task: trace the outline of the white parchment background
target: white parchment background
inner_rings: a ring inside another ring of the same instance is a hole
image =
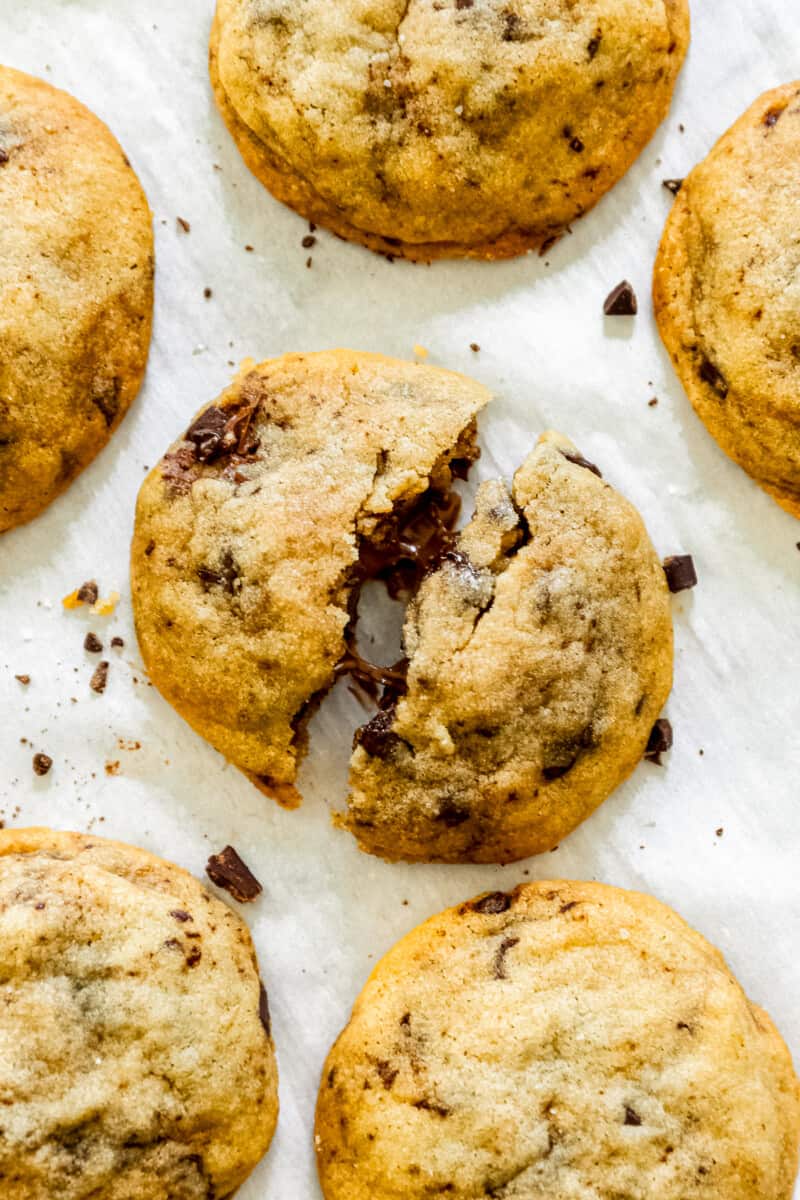
[[[205,67],[212,0],[0,0],[0,61],[29,71],[71,91],[110,124],[140,175],[154,211],[158,261],[155,332],[146,387],[101,457],[43,517],[0,541],[0,813],[7,823],[88,829],[140,844],[201,874],[208,853],[232,841],[266,886],[264,897],[247,911],[270,993],[281,1072],[282,1116],[271,1152],[242,1191],[243,1200],[317,1200],[311,1121],[320,1066],[371,966],[398,937],[426,916],[483,889],[510,886],[526,876],[594,878],[655,893],[720,946],[751,996],[770,1010],[798,1056],[800,1052],[799,736],[800,528],[724,457],[692,413],[657,338],[648,295],[652,261],[671,198],[660,180],[683,175],[761,90],[800,75],[800,11],[796,0],[693,0],[693,42],[668,120],[624,181],[548,255],[499,264],[393,265],[320,232],[307,270],[303,221],[271,199],[245,168],[213,105]],[[504,868],[388,865],[359,853],[350,837],[329,827],[329,807],[343,798],[349,741],[360,710],[341,686],[313,724],[311,754],[302,771],[303,808],[288,814],[262,796],[193,733],[145,681],[132,630],[126,563],[135,497],[144,473],[202,403],[217,394],[240,359],[342,345],[411,358],[415,343],[429,348],[429,361],[472,373],[497,395],[482,423],[483,456],[473,476],[511,472],[543,428],[560,427],[637,504],[661,553],[693,552],[701,586],[675,599],[676,681],[668,707],[677,742],[663,769],[647,764],[554,854]],[[60,598],[91,576],[123,594],[116,615],[105,621],[62,612]],[[96,660],[81,649],[86,630],[125,637],[125,651],[112,653],[108,690],[98,698],[87,687]],[[634,282],[641,304],[636,321],[604,322],[601,301],[623,276]],[[31,772],[32,750],[46,750],[55,764],[44,780]],[[176,228],[179,214],[192,225],[189,235]],[[27,689],[13,678],[17,672],[33,676]]]

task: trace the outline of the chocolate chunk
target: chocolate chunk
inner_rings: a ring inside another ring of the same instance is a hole
[[[775,126],[786,108],[786,104],[780,104],[770,108],[765,115],[763,119],[763,124],[769,128],[771,128]]]
[[[659,718],[655,723],[650,733],[644,756],[649,761],[661,765],[660,755],[670,749],[673,743],[673,731],[670,721],[664,718]]]
[[[692,588],[697,584],[698,580],[692,556],[688,555],[668,556],[664,561],[663,565],[669,590],[673,593]]]
[[[635,292],[629,281],[624,280],[613,288],[604,301],[603,309],[605,316],[632,316],[638,312],[638,304]]]
[[[219,449],[227,421],[227,415],[220,409],[212,405],[202,413],[186,431],[185,440],[194,443],[196,457],[201,461],[209,461]]]
[[[703,358],[698,371],[700,378],[710,386],[723,399],[727,397],[728,391],[728,385],[721,371],[707,358]]]
[[[599,49],[602,39],[602,35],[599,31],[589,42],[587,46],[587,50],[590,61],[594,59]]]
[[[390,1090],[399,1072],[398,1068],[393,1068],[388,1061],[382,1060],[376,1062],[376,1069],[385,1089]]]
[[[394,717],[393,709],[384,711],[380,711],[366,724],[356,731],[354,738],[354,747],[359,745],[363,747],[366,753],[374,757],[385,760],[389,757],[394,749],[401,744],[401,739],[391,731]]]
[[[183,910],[171,910],[169,915],[181,923],[185,923],[194,920],[189,913]]]
[[[413,1103],[413,1106],[418,1109],[431,1112],[440,1117],[445,1118],[449,1116],[452,1110],[446,1106],[428,1098],[423,1098]]]
[[[583,141],[579,137],[575,136],[571,138],[569,144],[570,148],[573,152],[582,153],[585,148]]]
[[[28,674],[18,674],[14,676],[21,684],[26,685],[30,684],[31,680],[31,676]]]
[[[259,1016],[263,1027],[268,1038],[271,1037],[271,1019],[268,1000],[268,995],[263,983],[260,983],[259,1002]]]
[[[192,968],[196,966],[201,961],[202,955],[202,951],[197,947],[192,947],[186,957],[186,963],[187,967]]]
[[[213,294],[211,287],[204,287],[204,299],[210,299]]]
[[[111,646],[115,648],[120,648],[120,649],[124,647],[124,639],[119,636],[114,636],[111,640]]]
[[[144,551],[144,555],[148,557],[152,554],[155,548],[155,541],[152,539],[150,539]]]
[[[602,473],[598,467],[578,453],[569,452],[562,449],[561,453],[563,457],[572,463],[588,470],[600,478],[602,478]]]
[[[471,907],[474,912],[491,915],[496,915],[505,912],[511,907],[512,901],[512,895],[503,892],[498,891],[487,894],[472,903]]]
[[[98,694],[102,694],[106,689],[109,666],[109,662],[104,660],[99,663],[92,676],[90,682],[90,688]]]
[[[98,585],[93,579],[82,584],[77,591],[76,598],[80,603],[91,604],[96,603],[99,593]]]
[[[522,21],[517,13],[511,10],[507,9],[503,11],[503,25],[502,40],[505,42],[519,42],[525,40],[525,33]]]
[[[178,226],[183,232],[189,234],[191,227],[189,221],[179,216],[176,219],[176,221]]]
[[[627,1126],[632,1126],[637,1127],[642,1125],[642,1119],[630,1106],[625,1106],[625,1111],[624,1124]]]
[[[436,819],[442,821],[448,829],[457,827],[470,819],[470,811],[460,806],[454,801],[447,796],[442,802],[436,815]]]
[[[672,178],[662,180],[662,185],[675,196],[680,190],[684,181],[682,178]]]
[[[232,846],[228,845],[220,853],[209,858],[206,869],[209,878],[218,886],[229,892],[240,903],[252,902],[262,893],[263,888]]]
[[[470,348],[474,353],[478,353],[480,350],[480,345],[475,342],[470,343]]]
[[[213,569],[202,564],[197,570],[197,574],[207,591],[212,586],[219,586],[229,595],[233,596],[241,591],[242,583],[240,570],[231,550],[226,549],[221,556],[219,569]]]
[[[5,165],[9,160],[9,156],[7,152],[0,146],[0,165]]]
[[[475,0],[456,0],[456,9],[460,11],[461,10],[472,8]]]
[[[301,244],[303,248],[308,249],[312,248],[316,243],[317,239],[312,235],[310,234],[303,237]]]
[[[52,757],[40,752],[34,755],[33,760],[33,770],[37,776],[43,776],[47,775],[51,768],[53,763]]]
[[[86,635],[84,642],[84,649],[91,653],[101,653],[103,649],[103,644],[94,632],[89,631]]]
[[[508,952],[519,943],[519,937],[507,937],[502,940],[495,953],[492,965],[493,977],[496,979],[506,979],[507,977],[505,970],[505,959]]]

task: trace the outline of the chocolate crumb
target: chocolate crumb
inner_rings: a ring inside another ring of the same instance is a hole
[[[309,232],[313,233],[315,232],[317,228],[316,224],[312,221],[309,221],[308,224]]]
[[[38,753],[33,756],[33,767],[34,773],[38,776],[44,776],[48,774],[53,764],[52,758],[46,754],[42,753]]]
[[[307,234],[309,235],[304,236],[301,242],[302,247],[306,249],[310,249],[315,245],[317,240],[312,234]]]
[[[652,397],[648,402],[648,407],[654,407],[658,405],[658,397]]]
[[[627,1126],[632,1126],[637,1127],[642,1125],[642,1118],[630,1106],[625,1106],[625,1113],[624,1124]]]
[[[84,649],[91,653],[101,653],[103,649],[103,644],[94,632],[89,631],[86,635],[84,642]]]
[[[210,299],[213,294],[211,287],[204,287],[204,295],[205,299]]]
[[[602,473],[598,467],[577,452],[573,453],[562,449],[561,453],[563,457],[572,463],[590,471],[598,477],[602,479]]]
[[[114,636],[111,640],[111,646],[114,648],[123,648],[125,643],[123,638],[119,636]]]
[[[306,260],[306,268],[309,269],[312,267],[313,260],[311,256],[309,256]]]
[[[666,718],[659,718],[655,723],[650,733],[644,756],[649,761],[661,765],[660,755],[670,749],[673,744],[673,732],[671,724]]]
[[[253,902],[262,892],[263,888],[233,847],[228,845],[220,853],[209,858],[206,869],[209,878],[218,886],[229,892],[232,897],[241,903]]]
[[[671,178],[662,180],[662,186],[672,193],[673,195],[677,195],[683,184],[684,180],[681,178]]]
[[[251,253],[254,251],[254,247],[252,245],[248,244],[244,246],[245,251]]]
[[[715,832],[717,837],[720,838],[723,836],[724,832],[724,827],[720,827],[715,830]]]
[[[268,1037],[271,1037],[271,1020],[269,1008],[267,992],[262,982],[260,983],[259,1006],[259,1016],[263,1027]]]
[[[579,137],[575,136],[570,140],[569,145],[571,150],[576,153],[582,153],[586,147],[583,142]]]
[[[93,579],[82,584],[77,591],[76,598],[80,603],[91,604],[96,604],[99,593],[99,589],[97,584]]]
[[[669,590],[674,593],[693,588],[698,582],[695,566],[691,555],[668,556],[664,561],[663,565]]]
[[[603,309],[605,316],[633,316],[638,312],[638,304],[635,292],[629,281],[623,280],[613,288],[604,301]]]
[[[185,233],[187,234],[190,232],[191,228],[189,221],[179,216],[176,219],[178,227]]]
[[[170,911],[169,915],[181,923],[185,923],[192,920],[191,914],[183,910],[176,910],[178,909]]]
[[[474,353],[478,353],[481,348],[479,344],[475,342],[470,343],[470,348]]]
[[[109,666],[108,661],[104,660],[99,663],[92,676],[90,682],[90,688],[98,694],[102,694],[106,689]]]
[[[28,674],[18,674],[14,676],[20,683],[27,686],[31,681],[31,676]]]
[[[144,555],[148,557],[152,554],[155,548],[155,540],[151,539],[146,546],[144,551]]]

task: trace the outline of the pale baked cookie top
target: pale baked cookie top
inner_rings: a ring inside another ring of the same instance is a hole
[[[317,1109],[317,1153],[325,1200],[602,1200],[790,1200],[796,1168],[800,1102],[790,1055],[766,1013],[749,1002],[718,951],[669,909],[647,896],[592,883],[556,881],[525,885],[510,893],[491,893],[436,916],[404,937],[374,969],[323,1069]]]
[[[100,838],[40,829],[0,831],[0,1098],[0,1192],[5,1200],[221,1200],[234,1192],[267,1150],[277,1119],[277,1077],[267,1003],[248,930],[240,918],[183,870],[140,849]]]
[[[347,237],[415,257],[473,253],[490,257],[519,253],[553,238],[601,197],[632,163],[667,112],[674,83],[689,41],[687,0],[396,0],[219,0],[211,45],[212,77],[220,106],[250,166],[282,200]]]
[[[335,668],[345,654],[351,602],[359,576],[359,555],[392,532],[394,519],[434,491],[446,492],[451,481],[450,461],[474,458],[475,416],[489,398],[480,384],[445,370],[344,350],[282,357],[245,370],[214,404],[202,410],[141,486],[132,552],[133,603],[140,646],[151,680],[198,732],[279,800],[292,804],[298,797],[293,785],[308,718],[335,678]]]
[[[673,642],[669,597],[664,571],[638,513],[562,435],[547,434],[516,473],[511,492],[500,481],[485,482],[478,491],[475,516],[458,539],[455,549],[423,582],[407,613],[403,639],[409,660],[407,686],[359,732],[352,762],[348,813],[341,819],[365,849],[388,858],[458,861],[506,861],[551,849],[596,808],[639,762],[671,687]]]
[[[654,302],[661,335],[694,408],[723,449],[787,510],[800,517],[800,199],[800,81],[768,91],[752,105],[683,181],[664,231],[654,274]]]
[[[0,533],[37,515],[92,459],[106,443],[139,389],[149,349],[153,295],[153,237],[148,203],[126,156],[105,125],[74,98],[33,77],[0,65]]]

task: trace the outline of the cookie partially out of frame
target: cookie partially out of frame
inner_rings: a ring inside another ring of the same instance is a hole
[[[626,171],[665,117],[690,34],[687,0],[445,0],[305,0],[218,0],[210,47],[210,71],[217,104],[249,168],[274,195],[308,219],[380,252],[424,260],[455,256],[499,258],[520,254],[557,238],[574,219],[591,208]]]
[[[339,820],[354,833],[363,849],[390,859],[457,861],[507,861],[552,849],[617,787],[639,763],[671,687],[673,642],[669,597],[664,571],[639,514],[563,436],[548,433],[516,473],[511,491],[500,481],[485,482],[478,491],[475,515],[436,570],[425,578],[407,613],[403,639],[409,661],[405,687],[386,693],[381,710],[356,736],[347,813]]]
[[[654,273],[654,304],[661,336],[695,410],[724,451],[789,512],[800,518],[800,337],[798,283],[800,276],[800,81],[766,92],[740,117],[682,183],[664,231]]]
[[[105,446],[140,388],[148,354],[153,302],[153,237],[148,202],[126,156],[105,125],[73,97],[21,72],[0,65],[0,533],[37,516]]]
[[[293,782],[305,746],[307,723],[345,658],[364,556],[379,554],[383,542],[396,536],[398,519],[448,494],[453,473],[475,458],[475,416],[489,399],[485,389],[469,379],[441,369],[344,350],[282,357],[245,369],[219,399],[201,411],[144,482],[138,501],[131,562],[133,602],[139,644],[151,680],[193,727],[273,797],[291,806],[300,799]]]
[[[234,1193],[268,1149],[278,1116],[277,1076],[267,1003],[249,933],[241,919],[182,869],[138,848],[96,837],[38,829],[0,831],[0,961],[1,966],[0,1052],[0,1192],[5,1200],[221,1200]]]
[[[593,883],[555,881],[524,885],[509,893],[489,893],[430,919],[402,939],[374,969],[323,1069],[317,1108],[316,1141],[321,1187],[326,1200],[584,1200],[791,1200],[800,1130],[800,1091],[788,1050],[766,1013],[748,1000],[718,951],[667,907],[647,896]]]

